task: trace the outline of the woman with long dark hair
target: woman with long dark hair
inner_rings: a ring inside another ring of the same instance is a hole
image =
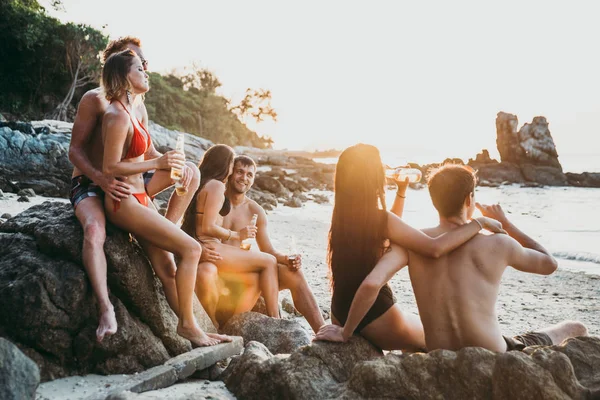
[[[256,234],[256,227],[248,226],[239,231],[234,231],[223,228],[223,217],[229,213],[231,205],[225,194],[227,181],[233,170],[235,153],[228,145],[215,145],[206,151],[199,165],[201,176],[200,185],[184,215],[182,229],[201,243],[212,243],[216,252],[220,253],[221,259],[213,261],[219,272],[231,273],[235,274],[253,272],[259,273],[259,285],[266,304],[267,314],[272,317],[279,318],[278,293],[278,278],[277,261],[273,255],[261,252],[246,251],[239,248],[221,243],[231,239],[240,241],[249,238],[254,238]],[[215,315],[219,292],[216,281],[200,282],[203,276],[199,274],[197,292],[200,301],[215,325],[218,326]],[[208,267],[211,263],[201,263],[198,268]],[[248,310],[236,310],[236,313]]]
[[[483,228],[498,232],[502,231],[500,224],[492,219],[481,217],[447,234],[432,238],[406,224],[397,216],[386,210],[384,169],[377,147],[359,144],[347,149],[340,155],[335,174],[335,200],[329,238],[328,261],[333,292],[331,308],[332,325],[323,326],[317,335],[316,340],[345,341],[354,333],[360,334],[381,349],[420,350],[426,348],[422,324],[418,316],[405,313],[396,305],[391,289],[387,283],[397,271],[408,263],[408,253],[404,248],[432,257],[439,257],[451,251],[472,238]],[[378,291],[369,290],[374,296],[360,296],[359,287],[368,287],[371,280],[375,282],[386,282]],[[371,272],[380,273],[388,274],[382,277],[372,277]],[[375,268],[384,264],[387,268]]]

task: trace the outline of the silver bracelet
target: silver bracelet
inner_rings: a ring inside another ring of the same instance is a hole
[[[475,223],[476,221],[477,223],[480,227],[480,230],[483,230],[484,229],[481,223],[476,219],[474,219]]]

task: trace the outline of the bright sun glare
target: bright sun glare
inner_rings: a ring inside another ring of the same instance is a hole
[[[493,4],[482,2],[352,2],[340,1],[291,3],[271,1],[202,2],[178,0],[145,3],[108,0],[101,2],[64,0],[65,12],[49,11],[62,20],[88,23],[105,31],[112,38],[129,34],[140,37],[152,70],[163,72],[197,62],[213,71],[223,83],[221,93],[235,100],[241,98],[248,87],[271,89],[279,121],[251,127],[274,138],[276,148],[313,149],[340,148],[360,141],[372,143],[388,150],[396,150],[407,156],[411,154],[469,157],[486,147],[495,155],[495,118],[498,110],[516,114],[521,125],[537,115],[546,115],[560,154],[589,153],[599,148],[600,114],[600,62],[595,50],[600,32],[593,1],[557,2],[506,2]]]

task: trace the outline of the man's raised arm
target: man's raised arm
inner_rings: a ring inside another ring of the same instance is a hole
[[[514,268],[526,272],[547,275],[552,273],[556,270],[558,265],[555,259],[543,246],[516,227],[513,223],[509,221],[500,205],[482,205],[478,203],[476,205],[483,215],[497,220],[501,223],[504,229],[512,239],[507,240],[509,251],[508,264]]]

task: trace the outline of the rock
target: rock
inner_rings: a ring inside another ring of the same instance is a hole
[[[10,176],[14,181],[23,182],[23,188],[33,188],[39,195],[68,197],[73,167],[68,158],[68,152],[72,127],[72,123],[48,120],[27,122],[0,122],[0,176]],[[153,142],[157,148],[168,149],[174,149],[178,131],[172,131],[150,121],[149,126]],[[207,148],[211,146],[213,142],[187,133],[185,150],[187,159],[197,164]],[[0,178],[0,189],[8,191],[4,183]]]
[[[239,398],[250,399],[314,399],[337,398],[343,387],[340,383],[347,381],[356,365],[362,362],[377,359],[383,356],[381,352],[364,339],[354,336],[346,343],[314,342],[297,350],[288,357],[280,356],[273,356],[263,344],[255,342],[248,342],[242,356],[233,359],[221,377],[230,391]]]
[[[585,172],[580,174],[572,173],[566,173],[565,175],[569,185],[583,187],[591,187],[600,188],[600,173],[595,173]]]
[[[22,196],[17,199],[18,202],[30,202],[29,198],[25,196]]]
[[[37,134],[33,127],[33,123],[0,123],[0,168],[3,176],[9,176],[14,180],[19,181],[29,179],[53,180],[57,185],[57,191],[66,198],[70,189],[70,179],[72,167],[68,159],[68,151],[70,139],[70,132],[52,131],[48,134]]]
[[[7,213],[5,213],[1,215],[0,218],[7,219],[8,219],[12,218],[11,214]]]
[[[22,189],[16,194],[19,196],[31,197],[35,197],[36,195],[34,190],[30,188],[26,188],[28,189]]]
[[[247,196],[251,199],[255,201],[262,207],[266,210],[270,207],[277,207],[277,200],[276,196],[271,193],[266,192],[262,192],[252,188],[247,192]]]
[[[516,164],[531,164],[537,166],[544,166],[553,167],[562,170],[554,142],[548,127],[548,123],[545,117],[535,117],[531,123],[526,123],[517,133],[518,121],[517,116],[499,111],[496,119],[497,139],[497,145],[502,161],[512,162]]]
[[[12,343],[4,338],[0,337],[0,399],[9,400],[33,399],[40,381],[40,372],[38,366]]]
[[[82,264],[81,253],[83,233],[70,204],[46,202],[24,211],[0,226],[0,310],[0,331],[13,342],[19,344],[25,353],[39,365],[43,381],[76,374],[97,373],[105,374],[138,372],[163,363],[170,357],[191,350],[190,342],[176,335],[177,318],[167,304],[160,282],[154,275],[149,262],[136,242],[131,242],[128,235],[108,224],[105,250],[108,266],[108,284],[119,327],[116,334],[97,344],[95,336],[98,318],[94,297]],[[214,328],[203,311],[196,315],[202,328],[214,332]],[[200,308],[196,300],[195,309]]]
[[[523,175],[526,180],[538,183],[539,184],[553,186],[566,186],[568,183],[567,178],[560,168],[545,166],[540,166],[529,164],[522,164],[520,167]]]
[[[318,204],[325,204],[330,203],[329,199],[327,196],[319,194],[312,194],[313,201],[317,203]]]
[[[242,336],[245,342],[253,341],[257,341],[264,344],[272,354],[288,354],[300,347],[310,344],[311,338],[308,332],[297,321],[291,320],[271,318],[262,314],[254,312],[247,312],[233,316],[223,327],[223,333],[229,335]]]
[[[185,132],[185,149],[186,159],[197,165],[201,159],[205,151],[215,144],[211,141]],[[167,129],[151,121],[149,123],[149,130],[152,136],[152,140],[155,146],[162,148],[162,150],[171,150],[175,149],[176,142],[178,134],[183,132]]]
[[[300,317],[303,315],[295,308],[291,294],[287,293],[286,293],[281,296],[282,297],[281,302],[281,308],[286,312],[289,314]]]
[[[48,177],[48,179],[25,179],[18,182],[18,186],[21,188],[32,190],[39,195],[50,197],[61,197],[61,192],[60,188],[62,184],[60,181],[52,177]]]
[[[470,347],[458,351],[436,350],[428,353],[402,354],[390,353],[383,357],[363,339],[354,337],[346,344],[315,342],[299,349],[287,357],[272,355],[262,344],[249,342],[243,355],[233,359],[221,377],[231,392],[240,398],[258,399],[294,398],[315,398],[363,399],[372,398],[429,399],[572,399],[591,399],[600,396],[600,338],[588,337],[569,339],[560,345],[547,347],[535,346],[527,348],[522,352],[494,353],[482,348]]]
[[[293,192],[299,191],[303,191],[305,190],[301,183],[293,179],[289,178],[285,178],[281,180],[280,180],[284,187],[290,191]]]
[[[480,181],[487,181],[493,184],[499,184],[503,182],[520,183],[525,182],[525,178],[524,178],[520,168],[515,164],[507,162],[500,162],[502,163],[480,165],[477,170],[477,175]]]
[[[284,206],[286,206],[294,208],[298,208],[302,207],[302,200],[298,197],[293,197],[293,198],[289,200],[284,203]]]
[[[469,159],[468,164],[470,166],[474,168],[478,168],[480,166],[490,164],[496,164],[499,162],[498,161],[491,158],[487,149],[483,149],[481,152],[476,155],[475,159]]]
[[[289,191],[284,187],[280,181],[272,177],[260,175],[258,175],[255,179],[254,185],[260,189],[267,191],[274,194],[278,197],[285,197],[289,196]]]
[[[3,192],[0,188],[0,199],[3,199],[5,197]]]

